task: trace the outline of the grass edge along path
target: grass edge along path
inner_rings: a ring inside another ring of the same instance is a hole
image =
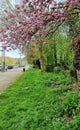
[[[45,73],[47,72],[42,73],[40,70],[36,69],[30,68],[16,80],[13,84],[9,86],[9,88],[0,95],[0,130],[68,130],[80,130],[80,102],[78,98],[78,94],[77,89],[74,89],[70,87],[70,84],[74,82],[74,78],[73,80],[66,72],[62,73],[55,74],[53,73]]]

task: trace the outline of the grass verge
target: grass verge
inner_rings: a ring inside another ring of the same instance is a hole
[[[74,89],[70,87],[70,84],[74,83],[74,79],[73,79],[65,73],[67,72],[57,74],[49,73],[43,73],[39,70],[30,68],[29,70],[28,70],[11,85],[10,84],[9,88],[0,95],[0,130],[68,130],[80,130],[80,102],[78,98],[78,93],[77,89],[74,88]]]

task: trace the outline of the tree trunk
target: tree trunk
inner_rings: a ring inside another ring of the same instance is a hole
[[[43,49],[43,44],[40,44],[39,47],[40,59],[40,63],[41,71],[44,72],[45,70],[44,64],[44,60]]]
[[[80,70],[77,70],[77,79],[78,85],[80,88]]]
[[[54,44],[54,58],[55,66],[57,66],[57,53],[56,44]]]
[[[80,35],[75,38],[73,38],[73,45],[74,55],[74,59],[73,63],[75,68],[76,68],[77,76],[77,85],[79,88],[79,92],[80,94]],[[80,95],[79,95],[79,96],[80,96]]]

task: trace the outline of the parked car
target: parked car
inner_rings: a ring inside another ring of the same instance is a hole
[[[0,72],[2,69],[2,65],[0,65]]]
[[[13,69],[13,67],[14,66],[11,65],[7,66],[7,69]]]

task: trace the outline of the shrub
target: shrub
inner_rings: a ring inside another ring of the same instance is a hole
[[[70,130],[80,130],[80,115],[77,115],[77,117],[76,115],[70,124]]]
[[[55,68],[54,66],[54,73],[59,73],[61,71],[61,67],[60,66],[56,66]]]
[[[63,115],[65,115],[65,114],[70,117],[70,116],[75,115],[76,110],[78,105],[78,93],[76,92],[77,93],[69,92],[68,92],[64,100],[63,99],[62,107],[63,111],[62,109],[63,112]]]

